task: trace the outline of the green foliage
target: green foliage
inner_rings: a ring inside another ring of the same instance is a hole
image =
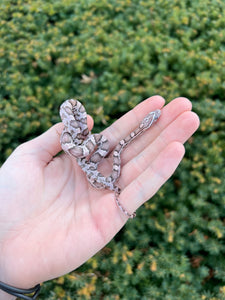
[[[151,201],[138,211],[138,217],[126,226],[107,247],[75,272],[43,285],[40,299],[117,299],[214,300],[225,299],[225,147],[225,111],[224,107],[225,83],[225,2],[221,0],[190,1],[186,0],[132,0],[85,0],[81,1],[67,0],[61,1],[1,0],[0,7],[0,158],[2,163],[18,144],[38,135],[59,120],[58,109],[62,101],[70,97],[75,97],[81,100],[95,120],[95,131],[99,130],[108,125],[143,99],[157,93],[169,100],[181,95],[192,99],[194,110],[200,115],[201,128],[186,144],[186,156],[174,176]]]

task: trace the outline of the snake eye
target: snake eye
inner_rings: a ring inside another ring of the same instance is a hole
[[[154,111],[155,115],[154,117],[154,121],[158,120],[158,118],[159,118],[161,114],[161,110],[158,109]]]

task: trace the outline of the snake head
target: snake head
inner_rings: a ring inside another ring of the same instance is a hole
[[[161,112],[158,108],[157,110],[151,112],[145,117],[141,123],[141,126],[139,127],[143,127],[147,129],[148,128],[155,122],[157,121],[161,114]]]

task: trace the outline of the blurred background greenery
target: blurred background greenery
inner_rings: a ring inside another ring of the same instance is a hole
[[[155,94],[161,94],[168,102],[178,96],[188,97],[193,103],[193,108],[200,116],[201,126],[197,133],[186,143],[186,156],[175,174],[153,199],[138,211],[138,217],[130,223],[101,251],[80,268],[68,275],[44,284],[40,299],[119,299],[212,300],[225,299],[225,107],[225,0],[118,0],[49,0],[1,0],[0,5],[0,160],[2,164],[17,145],[38,135],[55,123],[59,121],[58,109],[63,100],[74,97],[80,99],[95,121],[94,131],[100,131],[144,99]]]

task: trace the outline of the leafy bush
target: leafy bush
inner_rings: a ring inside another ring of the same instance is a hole
[[[127,225],[107,247],[80,268],[72,273],[43,285],[40,299],[121,299],[210,300],[225,299],[225,180],[225,111],[224,107],[225,81],[225,2],[221,0],[190,1],[186,0],[117,0],[52,1],[36,0],[2,0],[0,6],[0,69],[1,73],[0,88],[0,159],[2,163],[18,144],[38,135],[59,120],[58,109],[62,101],[73,96],[81,100],[95,120],[95,130],[99,131],[148,96],[158,93],[169,100],[181,95],[192,99],[194,110],[200,115],[201,125],[199,130],[186,144],[186,156],[174,176],[151,201],[138,211],[138,217]]]

